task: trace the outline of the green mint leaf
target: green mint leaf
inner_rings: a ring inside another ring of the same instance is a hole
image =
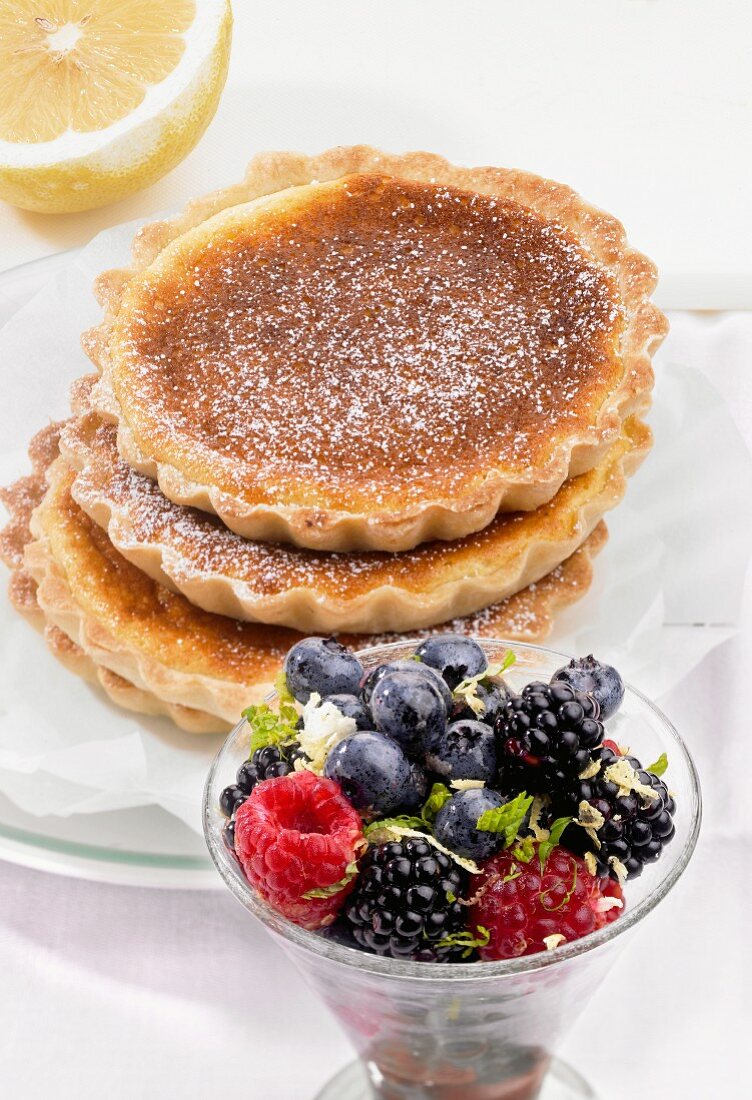
[[[462,953],[462,958],[468,958],[475,948],[487,946],[490,941],[490,931],[479,924],[476,928],[477,935],[473,935],[471,930],[465,930],[449,935],[438,941],[436,946],[440,948],[447,947],[460,947],[465,949]]]
[[[659,777],[664,774],[668,767],[668,758],[666,752],[663,752],[655,762],[647,767],[645,770]]]
[[[500,675],[512,667],[516,662],[516,654],[511,650],[507,650],[505,654],[504,658],[495,675]]]
[[[541,871],[543,871],[553,848],[558,844],[565,829],[572,822],[573,818],[571,816],[558,818],[554,821],[550,828],[548,839],[540,843],[538,848],[538,852]]]
[[[527,864],[531,862],[535,853],[535,845],[532,837],[529,836],[522,839],[512,850],[512,855],[521,862]]]
[[[421,812],[421,816],[425,824],[432,824],[443,805],[452,797],[452,793],[446,785],[442,783],[434,783]]]
[[[349,884],[358,873],[358,867],[356,862],[352,862],[347,865],[345,874],[341,880],[327,887],[317,888],[307,892],[302,895],[303,899],[307,900],[319,898],[328,898],[337,894]]]
[[[278,697],[280,705],[289,705],[294,707],[295,703],[295,699],[289,690],[285,673],[282,669],[274,680],[274,687]]]
[[[502,834],[504,839],[504,847],[508,848],[515,841],[523,820],[533,802],[533,796],[529,796],[524,792],[520,792],[515,798],[498,808],[485,811],[479,818],[476,825],[477,830]]]
[[[266,703],[251,705],[242,712],[242,716],[247,720],[251,730],[251,736],[249,756],[253,755],[258,749],[271,745],[279,745],[296,740],[295,724],[297,720],[297,712],[292,708],[284,708],[278,713],[272,710]]]
[[[277,694],[279,714],[282,721],[293,728],[297,725],[299,715],[295,699],[289,690],[284,670],[282,670],[275,680],[275,690]]]

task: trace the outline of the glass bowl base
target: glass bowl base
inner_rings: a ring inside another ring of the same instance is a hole
[[[536,1100],[601,1100],[579,1073],[560,1059],[554,1058],[550,1064],[549,1070]],[[375,1100],[364,1064],[357,1060],[348,1065],[326,1084],[314,1100]],[[423,1100],[425,1093],[419,1090],[412,1093],[405,1091],[403,1100]],[[519,1090],[508,1099],[517,1100]],[[498,1100],[502,1100],[501,1093]]]

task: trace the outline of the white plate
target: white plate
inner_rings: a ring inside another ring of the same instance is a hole
[[[147,807],[103,813],[85,814],[64,818],[47,817],[36,818],[20,810],[0,793],[0,859],[39,870],[120,885],[172,888],[212,889],[221,887],[221,882],[207,858],[203,839],[178,820],[157,807]]]
[[[220,739],[187,738],[165,720],[139,718],[111,708],[98,693],[65,671],[5,600],[0,600],[0,648],[3,784],[0,799],[0,858],[58,873],[121,884],[205,889],[217,885],[198,832],[201,783]],[[560,621],[556,640],[562,650],[606,652],[636,682],[656,698],[687,674],[710,649],[728,636],[728,630],[688,624],[734,622],[752,534],[739,501],[752,497],[750,458],[719,395],[696,373],[685,368],[687,349],[714,338],[712,331],[685,318],[676,326],[670,349],[677,363],[662,361],[652,420],[657,439],[654,456],[609,524],[612,538],[599,563],[594,591]],[[49,417],[66,415],[68,383],[87,369],[77,334],[100,315],[89,290],[94,273],[126,259],[132,228],[122,227],[114,244],[111,234],[82,251],[34,262],[0,275],[0,368],[6,372],[6,403],[2,411],[0,484],[26,469],[25,447],[33,431]],[[697,454],[715,454],[710,486],[698,477]],[[733,507],[740,517],[720,546],[713,534]],[[80,737],[68,738],[71,724],[78,722]],[[63,270],[72,259],[76,279]],[[659,624],[672,622],[670,637]]]
[[[0,792],[0,858],[36,869],[115,884],[169,888],[218,888],[221,884],[208,859],[202,838],[177,818],[154,806],[65,817],[36,817],[21,810]],[[76,256],[77,251],[70,251],[28,263],[0,274],[0,327],[51,278]],[[44,410],[40,410],[39,423],[44,421]]]

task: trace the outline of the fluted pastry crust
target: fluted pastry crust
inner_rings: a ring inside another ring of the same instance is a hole
[[[0,488],[0,498],[10,513],[10,520],[0,532],[0,558],[12,570],[8,587],[10,603],[34,627],[41,632],[50,651],[71,673],[101,688],[112,702],[124,709],[147,715],[168,717],[182,730],[195,734],[227,732],[231,724],[210,714],[162,700],[96,663],[69,636],[47,619],[37,600],[37,583],[24,566],[24,550],[31,540],[29,525],[33,510],[40,502],[45,492],[44,471],[56,456],[60,425],[53,424],[35,436],[30,449],[35,471],[31,476],[21,479],[6,489]]]
[[[79,675],[95,675],[115,703],[148,713],[166,713],[183,728],[196,732],[216,732],[231,724],[244,706],[268,693],[287,650],[302,634],[282,628],[230,622],[192,607],[184,597],[170,593],[128,562],[111,546],[104,532],[81,511],[69,495],[74,474],[58,455],[58,425],[35,436],[30,448],[35,472],[1,493],[12,519],[0,535],[0,554],[12,570],[12,590],[16,607],[42,627],[53,652]],[[602,522],[572,556],[539,581],[496,606],[444,625],[444,629],[513,640],[542,641],[550,631],[555,615],[584,595],[592,581],[592,559],[606,541],[605,526]],[[342,636],[347,644],[360,648],[396,639],[394,635]]]
[[[76,503],[105,530],[122,555],[148,575],[205,610],[248,621],[264,622],[312,632],[374,633],[423,629],[495,604],[535,582],[573,554],[607,512],[623,498],[627,478],[642,461],[651,443],[650,431],[634,417],[626,423],[622,434],[593,469],[565,483],[551,502],[532,513],[502,514],[481,532],[450,543],[438,541],[395,555],[379,552],[328,554],[294,547],[251,542],[227,530],[215,516],[168,501],[153,481],[133,471],[117,454],[114,426],[87,411],[87,384],[78,386],[74,402],[81,414],[66,425],[61,436],[61,451],[78,472],[70,490]]]
[[[655,267],[627,244],[621,223],[589,205],[568,188],[525,172],[492,168],[460,168],[426,152],[392,156],[362,146],[330,150],[317,158],[277,152],[254,158],[243,183],[196,200],[177,218],[144,227],[134,242],[134,265],[102,275],[95,286],[107,316],[83,343],[102,375],[94,396],[100,414],[117,422],[119,451],[134,468],[157,481],[168,499],[217,514],[228,527],[245,537],[336,551],[363,549],[403,550],[432,539],[455,539],[486,527],[499,511],[533,510],[551,498],[567,478],[591,469],[618,437],[625,419],[646,411],[653,379],[650,356],[666,333],[666,319],[648,299],[655,284]],[[385,220],[394,213],[405,223],[398,234],[386,232]]]

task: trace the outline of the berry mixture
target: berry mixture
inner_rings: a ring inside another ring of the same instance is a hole
[[[473,638],[439,634],[421,643],[412,656],[364,670],[357,656],[332,638],[306,638],[290,650],[278,685],[278,707],[252,706],[244,713],[251,731],[250,755],[220,798],[226,841],[259,894],[289,920],[370,953],[428,963],[507,959],[553,949],[600,929],[623,912],[625,884],[658,858],[674,835],[675,801],[661,777],[668,763],[664,756],[649,768],[609,736],[604,724],[617,713],[626,691],[620,673],[589,655],[560,668],[549,682],[517,683],[511,650],[500,666],[490,667],[484,650]]]

